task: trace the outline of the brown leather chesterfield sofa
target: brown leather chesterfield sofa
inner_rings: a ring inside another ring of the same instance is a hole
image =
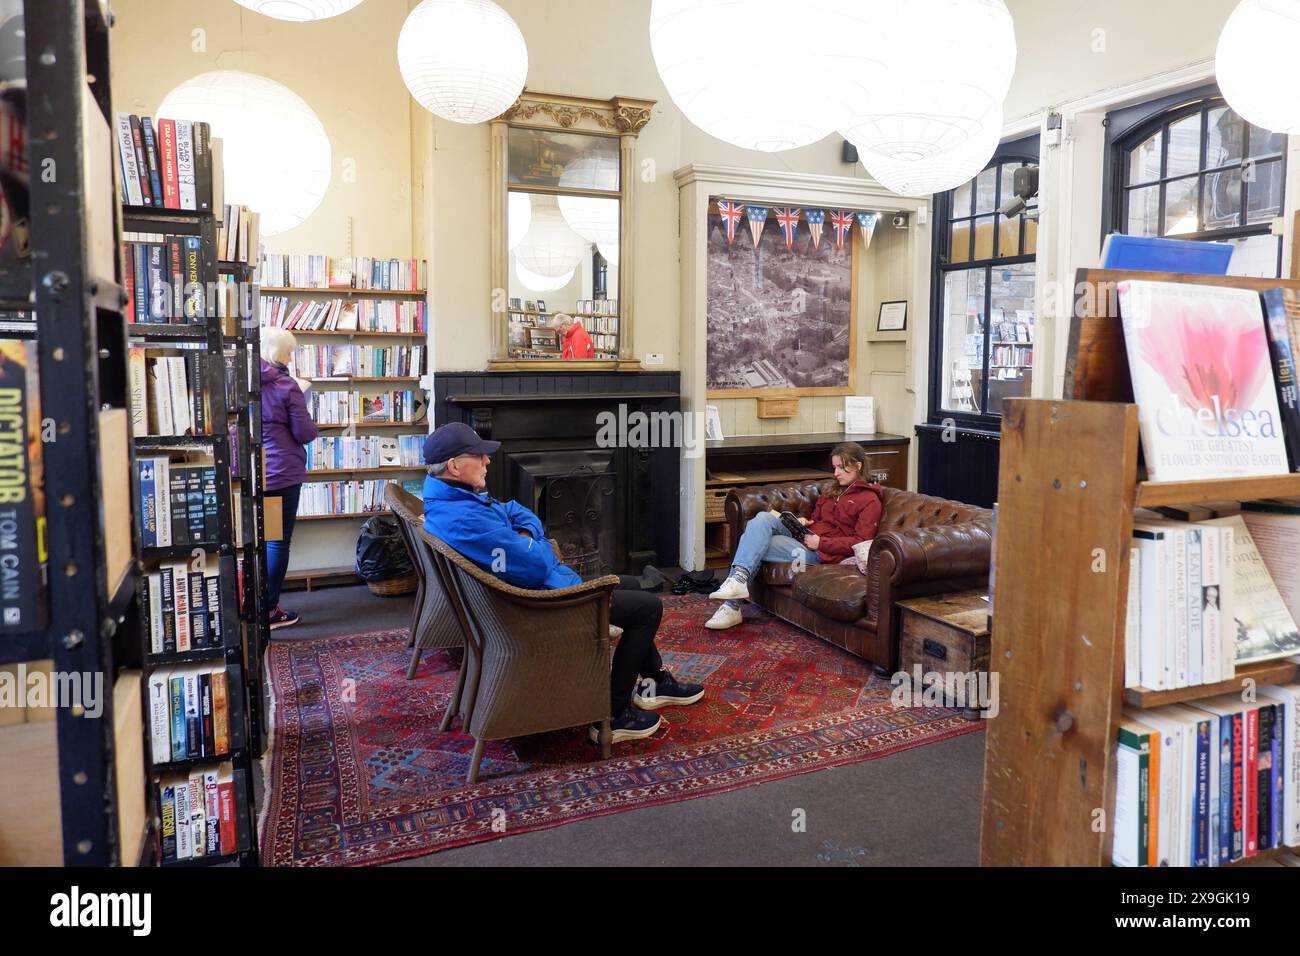
[[[899,642],[894,602],[902,598],[986,587],[991,553],[991,511],[963,503],[885,487],[882,518],[870,552],[866,576],[851,565],[810,565],[798,574],[789,563],[765,563],[759,575],[748,584],[751,600],[787,621],[876,665],[877,674],[892,674],[899,665]],[[738,543],[748,519],[771,508],[811,518],[816,499],[831,481],[816,480],[733,489],[726,498],[725,507],[733,542]]]

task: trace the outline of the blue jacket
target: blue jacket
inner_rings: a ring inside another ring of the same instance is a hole
[[[445,542],[484,570],[517,587],[544,590],[564,588],[582,583],[578,574],[560,562],[545,535],[541,522],[533,512],[514,501],[501,502],[491,498],[486,492],[477,493],[434,477],[427,477],[424,484],[425,530]],[[531,538],[518,534],[521,530],[529,532]]]

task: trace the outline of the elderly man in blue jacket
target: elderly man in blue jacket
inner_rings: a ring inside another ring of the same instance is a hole
[[[430,470],[424,486],[425,529],[483,569],[518,587],[528,589],[561,589],[582,583],[580,576],[559,561],[536,514],[515,501],[497,502],[485,492],[490,457],[501,444],[483,439],[466,423],[450,423],[437,428],[424,442],[424,459]],[[624,630],[613,656],[611,680],[612,741],[618,742],[652,736],[662,724],[654,710],[667,706],[693,704],[704,696],[703,686],[678,681],[664,668],[654,640],[663,611],[658,596],[642,591],[635,578],[621,576],[620,586],[611,597],[610,622]],[[591,740],[598,741],[598,727],[590,729]]]

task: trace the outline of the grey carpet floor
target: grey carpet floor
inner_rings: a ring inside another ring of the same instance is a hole
[[[603,865],[692,866],[978,866],[980,813],[985,734],[977,732],[891,755],[720,794],[620,813],[400,861],[391,866]],[[409,626],[413,599],[374,597],[363,585],[284,594],[282,605],[301,614],[302,624],[273,632],[273,640],[309,639]]]

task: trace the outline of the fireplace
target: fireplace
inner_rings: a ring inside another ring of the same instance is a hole
[[[495,498],[517,501],[538,513],[548,536],[558,541],[566,563],[586,579],[608,573],[639,573],[645,565],[674,566],[678,558],[680,448],[671,447],[600,447],[598,417],[602,412],[651,414],[679,411],[678,373],[565,374],[543,373],[443,373],[435,375],[433,410],[435,425],[457,420],[471,425],[482,437],[502,442],[488,472],[488,489]]]

